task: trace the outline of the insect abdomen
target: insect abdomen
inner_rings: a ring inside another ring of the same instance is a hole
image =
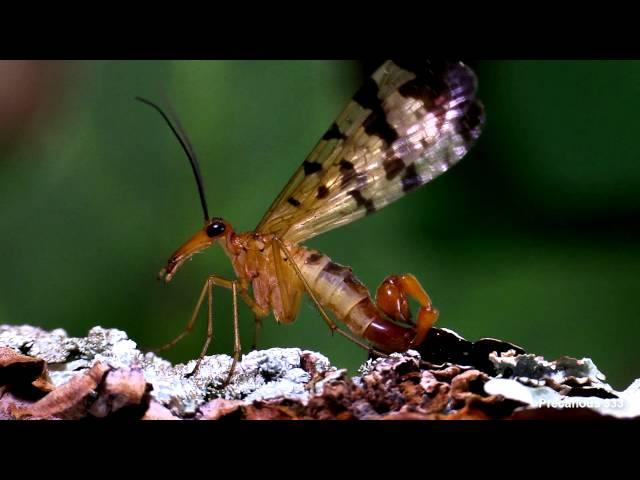
[[[332,311],[340,321],[344,323],[353,333],[371,342],[375,347],[387,352],[407,350],[415,336],[414,329],[403,327],[386,319],[373,302],[366,287],[354,276],[351,268],[337,264],[325,255],[317,251],[301,248],[298,264],[301,271],[317,299],[324,307]]]

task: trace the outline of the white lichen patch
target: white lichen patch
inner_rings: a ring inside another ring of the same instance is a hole
[[[531,354],[517,355],[513,353],[501,354],[491,353],[489,358],[498,371],[497,378],[490,379],[484,386],[485,392],[490,395],[501,395],[506,398],[521,402],[529,408],[552,408],[557,409],[588,408],[601,414],[621,418],[632,418],[640,415],[640,379],[635,381],[625,390],[621,392],[616,391],[604,381],[606,377],[589,358],[577,359],[569,357],[562,357],[554,361],[549,361],[540,356]],[[582,394],[588,392],[593,395]]]
[[[52,383],[57,386],[64,384],[99,361],[115,368],[142,368],[145,380],[152,385],[151,397],[179,417],[188,417],[196,414],[199,407],[210,400],[217,398],[240,400],[250,403],[255,400],[290,399],[306,403],[309,397],[307,385],[312,376],[301,367],[303,354],[309,360],[316,372],[325,372],[332,368],[327,357],[318,353],[306,351],[296,348],[276,348],[251,352],[243,356],[237,364],[229,384],[225,385],[233,360],[229,355],[215,355],[204,357],[196,375],[190,375],[196,366],[196,359],[184,364],[174,365],[152,353],[140,351],[124,331],[99,327],[92,328],[84,338],[68,337],[64,330],[58,329],[50,332],[30,326],[0,326],[0,345],[47,360]]]

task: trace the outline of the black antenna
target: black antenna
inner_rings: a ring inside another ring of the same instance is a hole
[[[160,113],[178,140],[185,153],[189,159],[195,178],[197,184],[205,219],[205,223],[209,221],[210,217],[209,218],[208,210],[202,177],[196,154],[187,136],[176,117],[174,119],[176,125],[175,126],[165,112],[157,105],[150,101],[140,97],[135,97],[135,99],[152,107]]]

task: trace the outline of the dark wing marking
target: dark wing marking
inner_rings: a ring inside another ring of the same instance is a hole
[[[256,229],[260,233],[273,233],[288,241],[299,242],[372,213],[443,173],[462,158],[479,136],[484,119],[483,107],[475,97],[477,82],[472,70],[460,62],[423,62],[388,61],[383,64],[358,91],[343,112],[332,125],[280,194]]]

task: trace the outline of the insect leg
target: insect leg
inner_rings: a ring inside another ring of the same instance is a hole
[[[416,278],[411,274],[388,276],[377,289],[376,302],[378,306],[387,316],[396,321],[415,326],[416,334],[410,345],[415,346],[423,342],[429,330],[436,321],[439,314],[438,310],[433,306],[430,298]],[[417,301],[420,305],[416,323],[411,318],[407,295]]]
[[[241,353],[241,347],[239,331],[238,311],[237,306],[237,282],[233,280],[231,287],[232,287],[233,309],[234,342],[234,346],[233,361],[223,386],[228,386],[234,372]]]
[[[255,327],[251,350],[257,350],[257,341],[262,325],[262,318],[269,314],[269,310],[260,307],[251,296],[248,291],[248,282],[240,280],[238,286],[239,290],[238,293],[242,299],[252,311],[254,313]]]
[[[184,331],[172,343],[174,344],[188,333],[192,329],[202,304],[204,297],[205,287],[208,292],[207,333],[207,336],[204,344],[195,366],[194,369],[186,376],[189,377],[196,374],[212,340],[213,334],[213,303],[212,292],[213,286],[220,286],[226,288],[231,288],[235,285],[235,281],[231,281],[215,275],[213,275],[208,277],[198,302],[194,310],[192,318]]]
[[[189,377],[193,375],[197,372],[202,361],[207,351],[213,336],[212,296],[212,290],[213,282],[211,281],[211,277],[207,280],[208,290],[208,301],[207,324],[207,336],[204,344],[195,366],[193,370],[186,376]]]
[[[286,246],[279,237],[274,237],[274,242],[277,242],[280,247],[291,264],[296,274],[303,284],[307,293],[311,298],[323,319],[330,329],[332,333],[337,332],[349,340],[366,350],[380,356],[387,356],[386,354],[375,349],[348,333],[339,328],[335,323],[328,315],[316,297],[305,278],[296,264],[293,260]]]
[[[206,294],[208,298],[207,333],[207,337],[197,361],[195,368],[186,376],[192,376],[197,372],[212,340],[213,334],[213,305],[212,292],[213,286],[218,286],[232,290],[233,295],[234,315],[234,334],[235,338],[234,351],[234,363],[231,368],[234,369],[240,352],[240,346],[237,307],[237,298],[238,290],[237,281],[233,281],[214,275],[207,277],[192,315],[184,330],[180,334],[167,344],[152,351],[157,352],[166,350],[172,347],[188,334],[192,331],[203,303]],[[246,287],[240,286],[240,294],[243,299],[256,314],[266,315],[255,303],[248,293]],[[232,372],[231,370],[227,380],[229,380]]]
[[[191,317],[186,326],[181,333],[172,340],[166,344],[160,347],[150,350],[156,353],[164,351],[174,346],[192,330],[194,326],[197,319],[197,315],[199,311],[205,295],[207,291],[211,289],[211,277],[208,277],[204,284],[198,300]]]
[[[257,350],[257,344],[258,338],[262,325],[262,320],[260,316],[255,315],[255,324],[254,335],[252,343],[251,350]]]

